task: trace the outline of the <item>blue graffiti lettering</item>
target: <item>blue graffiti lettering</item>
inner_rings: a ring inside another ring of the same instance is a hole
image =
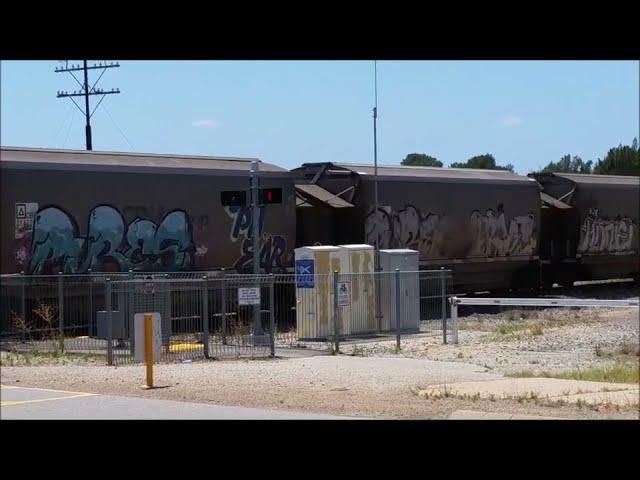
[[[37,212],[32,233],[32,246],[30,252],[29,272],[36,274],[60,271],[67,273],[83,273],[87,271],[166,270],[187,269],[193,266],[195,248],[193,241],[191,224],[188,215],[183,210],[175,210],[166,214],[158,226],[148,219],[136,218],[126,227],[123,217],[117,209],[109,205],[100,205],[91,210],[88,221],[86,238],[79,237],[77,224],[71,215],[57,207],[46,207]]]

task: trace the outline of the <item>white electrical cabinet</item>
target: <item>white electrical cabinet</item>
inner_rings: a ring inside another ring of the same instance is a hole
[[[419,278],[419,251],[404,249],[382,249],[380,253],[380,266],[383,273],[380,280],[381,290],[381,297],[382,331],[396,330],[396,287],[395,270],[400,269],[400,301],[401,327],[402,331],[419,331],[420,319]]]
[[[296,313],[297,335],[300,340],[324,339],[333,334],[334,328],[334,310],[333,271],[341,272],[340,248],[333,246],[310,246],[294,249],[295,261],[296,285]]]
[[[350,282],[350,300],[348,306],[340,307],[341,325],[341,334],[345,335],[370,333],[377,331],[377,324],[375,314],[375,289],[374,266],[374,247],[366,244],[352,244],[350,245],[339,245],[340,251],[341,280]]]

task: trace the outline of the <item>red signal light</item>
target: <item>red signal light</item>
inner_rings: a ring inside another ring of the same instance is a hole
[[[265,204],[278,204],[282,203],[282,188],[268,188],[266,189],[261,189],[259,195],[260,203],[264,205]]]

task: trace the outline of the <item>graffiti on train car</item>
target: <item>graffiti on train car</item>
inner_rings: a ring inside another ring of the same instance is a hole
[[[536,239],[535,216],[531,213],[513,217],[507,221],[502,204],[498,204],[496,209],[487,209],[484,213],[478,210],[473,210],[468,218],[462,218],[451,216],[442,216],[429,212],[423,212],[413,205],[406,205],[403,209],[396,212],[389,207],[380,207],[376,213],[372,209],[365,219],[365,232],[366,242],[374,245],[378,244],[380,248],[411,248],[420,251],[423,256],[430,258],[452,257],[451,258],[533,255],[536,247]]]
[[[240,254],[232,267],[239,272],[245,272],[252,269],[253,247],[253,241],[251,236],[252,228],[252,216],[250,207],[225,207],[225,211],[233,219],[230,234],[230,240],[235,243],[242,237],[240,245]],[[258,228],[260,236],[260,248],[259,255],[261,268],[264,268],[268,273],[274,270],[281,271],[285,271],[284,262],[284,256],[287,250],[287,245],[285,237],[281,235],[264,232],[264,224],[267,209],[261,207],[259,218]]]
[[[191,222],[186,212],[182,210],[174,210],[167,212],[159,223],[143,218],[137,217],[127,225],[122,215],[114,206],[102,204],[95,207],[89,213],[86,237],[80,236],[78,225],[74,217],[60,207],[52,206],[41,208],[36,214],[30,244],[28,271],[34,274],[61,271],[65,273],[83,273],[89,271],[125,271],[130,270],[141,271],[186,269],[192,267],[195,252]]]
[[[619,216],[612,218],[601,216],[598,208],[590,208],[582,223],[580,231],[580,239],[578,248],[578,252],[583,253],[628,252],[633,250],[633,246],[634,238],[637,238],[637,234],[638,225],[634,223],[632,219],[627,216]]]

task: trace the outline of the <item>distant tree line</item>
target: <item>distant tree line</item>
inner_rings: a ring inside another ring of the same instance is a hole
[[[513,172],[514,168],[513,165],[509,164],[505,166],[497,165],[494,157],[490,154],[485,154],[472,157],[465,162],[455,162],[450,165],[450,168],[467,168],[480,169],[507,170]],[[412,153],[407,155],[400,165],[411,166],[443,167],[443,163],[434,157],[424,154]]]
[[[549,172],[566,173],[600,174],[640,176],[640,154],[637,138],[634,138],[631,145],[620,145],[610,149],[605,157],[594,162],[592,160],[584,161],[578,156],[564,155],[558,162],[551,162],[537,173],[545,173]],[[483,154],[471,158],[464,162],[455,162],[450,164],[450,168],[467,168],[515,171],[513,164],[498,165],[492,154]],[[401,164],[408,166],[418,166],[443,167],[443,163],[433,156],[416,153],[412,153],[407,155]]]

